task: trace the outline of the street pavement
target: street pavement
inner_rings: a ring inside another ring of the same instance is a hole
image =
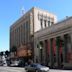
[[[48,72],[72,72],[72,70],[60,70],[54,69],[50,69],[50,71]]]
[[[24,68],[16,67],[0,67],[0,72],[26,72]],[[50,69],[49,72],[72,72],[72,70],[62,70]]]
[[[14,67],[0,67],[0,72],[26,72],[24,68]]]

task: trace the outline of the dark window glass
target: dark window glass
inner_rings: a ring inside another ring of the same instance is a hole
[[[50,21],[48,21],[48,26],[50,26]]]
[[[53,22],[51,22],[51,25],[55,23]]]
[[[44,24],[46,28],[46,20],[44,20]]]
[[[40,20],[41,28],[43,28],[43,27],[42,24],[43,26],[42,19],[40,19]]]

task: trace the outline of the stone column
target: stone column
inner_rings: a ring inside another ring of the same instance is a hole
[[[53,67],[53,56],[52,47],[52,43],[53,39],[50,39],[50,67]]]
[[[53,42],[52,46],[53,50],[53,65],[55,68],[56,64],[56,38],[53,38]]]
[[[48,56],[48,60],[47,63],[48,61],[48,66],[50,66],[50,39],[48,39],[48,43],[47,46],[48,44],[47,48],[48,52],[47,50],[48,55],[47,58]]]
[[[48,41],[46,39],[44,42],[44,64],[47,65],[48,57],[47,51]]]
[[[60,67],[59,68],[61,67],[61,63],[60,50],[60,38],[62,37],[59,36],[57,37],[56,38],[56,67]]]
[[[39,64],[40,62],[41,64],[41,60],[40,47],[40,41],[36,40],[34,40],[34,59],[35,63],[37,58]]]
[[[66,63],[67,61],[67,47],[68,49],[67,45],[68,41],[67,43],[67,36],[66,35],[68,34],[64,35],[63,39],[64,43],[63,48],[63,63]]]
[[[42,54],[42,64],[45,65],[45,60],[46,56],[45,52],[46,54],[45,49],[45,41],[43,41],[43,45]]]
[[[70,34],[71,40],[71,64],[72,62],[72,33]]]
[[[34,62],[36,62],[36,56],[40,57],[39,56],[38,44],[37,40],[35,38],[34,43]],[[39,58],[38,57],[38,59],[39,59]]]
[[[40,41],[39,44],[39,53],[40,59],[40,63],[43,64],[44,57],[43,53],[44,47],[43,41]]]
[[[39,50],[42,52],[42,59],[41,60],[43,65],[46,65],[47,61],[47,56],[46,58],[47,54],[47,48],[46,50],[47,46],[46,47],[47,44],[45,39],[43,42],[42,40],[42,45],[43,43],[42,49]]]
[[[70,58],[69,52],[70,54],[72,49],[70,48],[72,47],[71,44],[71,38],[70,34],[66,34],[62,36],[61,37],[62,43],[62,47],[63,59],[63,67],[67,66],[68,65],[69,67],[70,62],[69,64],[70,60],[69,58]]]
[[[67,56],[67,60],[69,64],[70,63],[72,62],[71,58],[72,52],[72,34],[68,34],[68,38],[67,49],[68,47],[67,54],[68,52]]]

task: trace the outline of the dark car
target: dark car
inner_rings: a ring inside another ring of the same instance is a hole
[[[26,72],[48,72],[49,71],[49,67],[43,66],[44,65],[34,63],[34,64],[29,65],[25,67]]]
[[[20,60],[18,64],[18,67],[24,67],[25,66],[25,62],[22,60]]]

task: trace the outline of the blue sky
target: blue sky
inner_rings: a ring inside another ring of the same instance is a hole
[[[61,20],[65,18],[65,16],[71,16],[72,14],[72,0],[1,0],[0,3],[0,51],[10,50],[9,49],[9,31],[10,25],[12,25],[17,19],[21,17],[21,8],[24,7],[25,11],[27,11],[34,6],[37,7],[41,8],[45,10],[49,10],[48,11],[57,15],[58,20]]]

